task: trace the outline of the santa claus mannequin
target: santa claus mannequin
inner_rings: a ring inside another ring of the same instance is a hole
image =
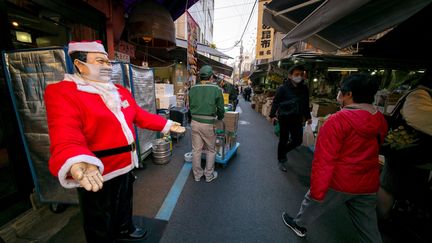
[[[61,185],[66,188],[78,188],[79,201],[83,216],[85,233],[87,242],[113,242],[119,239],[136,239],[145,238],[147,233],[145,229],[134,226],[132,222],[132,215],[133,177],[130,171],[138,165],[138,159],[135,142],[136,135],[133,128],[134,124],[141,128],[165,132],[184,132],[184,128],[179,124],[147,112],[138,106],[129,91],[120,85],[114,85],[111,81],[112,68],[103,45],[98,42],[76,42],[69,44],[68,52],[75,67],[75,74],[65,74],[64,80],[55,84],[48,85],[45,91],[45,100],[50,140],[51,144],[49,166],[50,172],[59,179]]]

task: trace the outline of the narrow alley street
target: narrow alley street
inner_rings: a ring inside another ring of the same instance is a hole
[[[146,169],[139,169],[134,172],[137,178],[134,185],[134,212],[136,223],[145,226],[150,232],[149,237],[144,242],[263,242],[323,242],[330,243],[357,242],[356,232],[344,207],[332,209],[317,220],[308,230],[306,238],[299,238],[282,223],[281,215],[284,210],[294,216],[298,209],[309,184],[310,171],[313,154],[308,148],[300,147],[288,154],[288,172],[284,173],[278,169],[276,156],[277,138],[270,123],[250,107],[250,103],[242,100],[237,110],[241,112],[238,133],[238,141],[241,145],[239,151],[230,161],[226,168],[216,166],[219,176],[214,182],[207,183],[203,180],[196,183],[191,175],[191,163],[184,163],[183,155],[190,150],[190,134],[186,135],[174,144],[173,156],[169,164],[163,165],[152,164],[150,157],[146,161]],[[34,228],[23,234],[22,242],[57,242],[68,243],[85,242],[81,217],[78,206],[69,206],[65,213],[53,214],[44,210],[38,212],[44,219]],[[383,242],[401,242],[400,239],[408,239],[406,231],[392,232],[392,240],[383,234]],[[395,239],[395,235],[402,236],[399,240]],[[62,229],[52,235],[56,228]]]
[[[286,174],[278,169],[276,156],[277,138],[273,133],[271,124],[263,117],[250,108],[250,104],[241,100],[240,105],[241,110],[239,130],[238,135],[241,146],[239,152],[230,162],[226,169],[218,169],[219,175],[218,179],[211,183],[202,182],[196,182],[189,176],[162,238],[161,242],[304,242],[292,233],[282,222],[281,215],[284,210],[292,214],[296,213],[309,184],[310,167],[312,159],[312,154],[307,148],[301,147],[289,154],[289,170]],[[326,216],[317,221],[316,226],[311,228],[307,238],[309,242],[356,242],[353,227],[343,210],[338,209],[331,212]]]

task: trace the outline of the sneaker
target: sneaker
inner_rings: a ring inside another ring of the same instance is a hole
[[[297,236],[301,237],[305,237],[306,233],[307,230],[304,228],[299,226],[294,222],[293,218],[289,216],[286,212],[283,212],[282,217],[284,224],[290,228]]]
[[[200,182],[201,178],[202,177],[197,177],[199,178],[195,178],[193,179],[197,182]]]
[[[210,182],[217,178],[218,174],[215,170],[210,177],[206,178],[206,182]]]
[[[116,242],[141,242],[147,238],[149,234],[148,230],[144,228],[138,227],[135,226],[133,231],[130,231],[120,232],[116,238]]]
[[[281,171],[286,172],[287,172],[287,168],[286,167],[285,162],[279,162],[278,166]]]

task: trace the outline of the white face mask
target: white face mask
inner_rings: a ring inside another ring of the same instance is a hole
[[[299,83],[303,81],[303,78],[300,76],[295,76],[291,78],[294,82],[298,84]]]
[[[89,69],[89,74],[83,75],[85,74],[81,74],[84,78],[101,82],[105,82],[106,83],[111,81],[112,71],[112,67],[110,67],[99,65],[92,64],[86,63],[79,61],[83,64]]]

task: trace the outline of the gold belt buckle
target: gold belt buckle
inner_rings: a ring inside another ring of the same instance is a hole
[[[136,149],[136,142],[134,141],[131,145],[131,150],[133,153]]]

